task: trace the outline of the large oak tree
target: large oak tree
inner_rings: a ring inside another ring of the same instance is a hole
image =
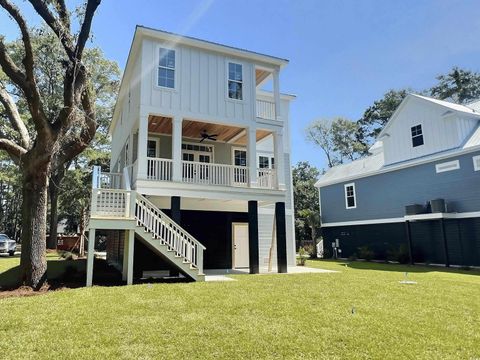
[[[89,71],[83,59],[86,43],[90,36],[92,21],[100,0],[89,0],[84,3],[78,34],[72,31],[71,17],[64,0],[43,1],[39,0],[28,0],[36,12],[55,35],[55,39],[62,47],[64,54],[62,61],[64,71],[61,77],[63,89],[63,102],[54,113],[48,112],[44,101],[39,90],[36,72],[36,59],[31,40],[31,31],[24,16],[16,5],[8,0],[0,0],[0,5],[17,24],[21,33],[24,55],[21,63],[13,60],[5,44],[3,35],[0,39],[0,66],[7,79],[0,84],[0,100],[6,112],[12,131],[0,134],[0,149],[5,150],[18,165],[22,176],[22,228],[21,283],[37,289],[46,281],[46,235],[47,193],[50,174],[73,159],[86,148],[95,135],[96,127],[94,99],[91,88]],[[25,102],[30,116],[31,132],[20,115],[17,104]]]

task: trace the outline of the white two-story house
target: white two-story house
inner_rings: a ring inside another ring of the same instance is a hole
[[[252,273],[274,269],[282,273],[295,262],[294,228],[290,155],[289,106],[294,97],[280,93],[279,73],[288,62],[284,59],[149,28],[137,26],[131,47],[111,125],[112,147],[110,174],[94,169],[89,249],[92,254],[95,234],[107,230],[107,259],[119,267],[128,283],[147,270],[166,269],[194,280],[203,280],[203,268],[218,269],[247,268]],[[93,258],[88,258],[87,285],[92,284]],[[260,89],[269,82],[274,91],[268,92]]]

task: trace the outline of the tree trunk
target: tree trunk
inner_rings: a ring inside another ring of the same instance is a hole
[[[25,166],[23,177],[23,185],[22,192],[23,196],[22,213],[22,248],[20,265],[21,273],[20,279],[22,283],[38,291],[45,282],[47,266],[45,250],[46,248],[46,228],[47,206],[48,172],[49,163],[39,161],[35,166]]]

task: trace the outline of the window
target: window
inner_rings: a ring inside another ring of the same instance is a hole
[[[157,143],[157,139],[148,139],[147,144],[147,157],[155,158],[158,157],[157,154],[157,150],[158,146]]]
[[[186,150],[202,152],[213,152],[213,146],[207,145],[202,145],[187,143],[182,143],[182,150]]]
[[[232,99],[242,100],[243,98],[242,89],[243,85],[242,66],[241,64],[232,63],[228,63],[228,97]]]
[[[159,53],[158,81],[158,86],[169,88],[175,88],[175,51],[162,48],[160,48]]]
[[[356,208],[356,203],[355,184],[353,183],[349,183],[351,184],[347,184],[344,186],[345,190],[345,198],[346,208],[349,209]]]
[[[480,169],[480,155],[479,155],[472,157],[474,166],[474,171],[479,171]]]
[[[411,126],[412,145],[414,147],[420,146],[424,144],[422,129],[422,127],[421,125],[417,125],[412,127]]]
[[[275,167],[274,157],[271,157],[271,168],[274,169]]]
[[[246,166],[247,162],[247,158],[246,151],[244,150],[239,150],[235,149],[234,152],[234,165],[237,166]]]
[[[270,166],[269,161],[269,157],[265,156],[259,156],[259,168],[269,168]]]
[[[455,161],[451,161],[443,163],[437,164],[435,165],[436,171],[436,173],[446,172],[449,171],[456,170],[460,168],[459,160],[453,160]]]

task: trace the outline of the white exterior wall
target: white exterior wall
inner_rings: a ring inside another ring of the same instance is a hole
[[[255,99],[254,64],[245,60],[226,56],[211,51],[180,45],[174,45],[150,39],[144,39],[142,49],[143,64],[142,79],[142,108],[155,111],[162,115],[168,116],[178,114],[184,117],[221,123],[246,125],[255,119],[254,108]],[[157,75],[159,56],[159,51],[161,47],[175,50],[175,89],[164,88],[157,86]],[[243,74],[243,100],[229,99],[227,94],[228,72],[228,61],[242,64]]]
[[[111,167],[112,171],[117,171],[114,168],[119,160],[122,162],[124,161],[118,157],[121,155],[126,143],[127,139],[129,140],[129,151],[130,149],[129,159],[132,159],[133,145],[133,133],[138,126],[140,103],[141,95],[140,88],[142,79],[141,76],[141,63],[138,57],[133,65],[133,70],[129,78],[124,80],[117,104],[120,108],[117,115],[115,127],[112,134]]]
[[[417,98],[410,98],[410,100],[403,105],[403,107],[389,127],[386,132],[389,135],[382,137],[385,161],[385,165],[391,164],[416,158],[459,147],[467,136],[472,132],[476,124],[476,121],[465,119],[451,113],[446,115],[448,109]],[[421,124],[423,133],[424,145],[412,147],[411,127]]]

